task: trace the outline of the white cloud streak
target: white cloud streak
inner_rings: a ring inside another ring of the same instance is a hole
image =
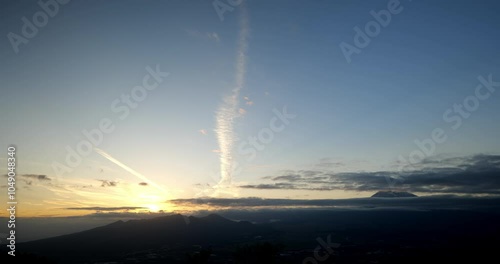
[[[232,178],[231,172],[233,165],[233,149],[236,138],[234,130],[234,120],[239,116],[238,109],[238,99],[240,90],[243,88],[245,79],[246,67],[247,40],[249,31],[247,15],[245,5],[242,5],[240,9],[241,13],[240,20],[240,30],[238,44],[238,48],[236,64],[235,86],[230,95],[225,96],[222,104],[219,108],[216,114],[216,128],[215,130],[220,150],[220,161],[221,179],[218,186],[227,186],[231,184]]]
[[[94,148],[97,153],[119,166],[128,172],[142,180],[142,181],[147,183],[154,187],[160,191],[165,194],[167,194],[167,191],[163,189],[163,188],[143,175],[124,164],[113,157],[104,151],[98,148]]]

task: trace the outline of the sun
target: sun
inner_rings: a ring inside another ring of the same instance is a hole
[[[158,212],[160,209],[158,205],[148,205],[148,208],[150,212]]]

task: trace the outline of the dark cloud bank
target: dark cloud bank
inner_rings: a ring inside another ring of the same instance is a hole
[[[241,188],[254,189],[312,190],[321,191],[331,191],[335,190],[350,191],[368,191],[375,192],[395,188],[399,190],[416,193],[445,194],[500,195],[500,155],[476,155],[469,157],[437,158],[427,159],[403,171],[350,172],[346,173],[338,173],[322,170],[309,170],[287,171],[281,175],[263,177],[264,183],[242,185]]]

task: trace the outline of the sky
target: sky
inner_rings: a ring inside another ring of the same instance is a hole
[[[487,196],[500,194],[500,142],[498,138],[500,127],[500,64],[500,27],[497,1],[313,1],[247,1],[243,3],[219,1],[72,1],[59,1],[46,8],[32,1],[16,1],[1,6],[0,30],[5,36],[0,43],[0,80],[1,164],[7,164],[7,146],[16,146],[18,216],[66,216],[105,211],[169,212],[180,208],[169,200],[211,197],[250,197],[284,199],[337,199],[367,197],[380,190],[410,191],[419,195],[470,195]],[[7,202],[7,177],[2,177],[0,202]]]

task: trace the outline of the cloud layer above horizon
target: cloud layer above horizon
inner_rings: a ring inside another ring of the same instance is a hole
[[[330,191],[337,190],[361,192],[387,190],[389,189],[419,193],[446,194],[500,195],[500,155],[486,155],[482,154],[468,157],[450,157],[446,158],[434,157],[425,159],[409,171],[384,171],[362,172],[336,172],[328,170],[307,170],[285,171],[276,176],[263,176],[264,183],[240,185],[241,188],[256,189],[310,190],[315,191]],[[391,189],[390,182],[395,182]]]

